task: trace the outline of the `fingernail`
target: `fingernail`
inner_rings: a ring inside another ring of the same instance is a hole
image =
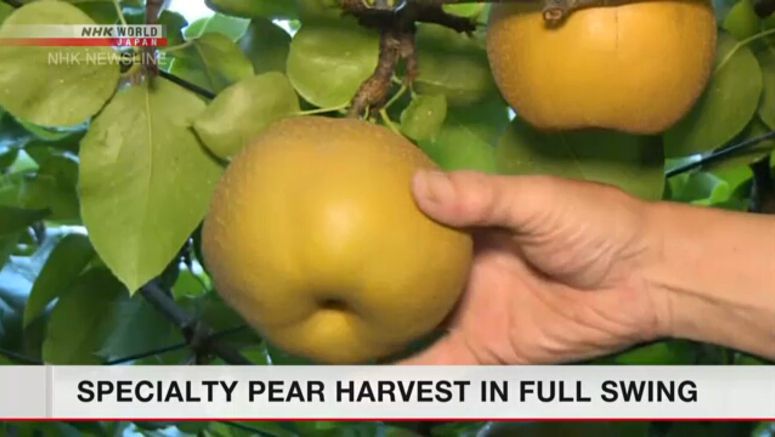
[[[416,195],[420,196],[429,201],[436,203],[443,203],[454,195],[454,189],[449,179],[445,173],[433,170],[421,170],[415,177],[414,182]]]

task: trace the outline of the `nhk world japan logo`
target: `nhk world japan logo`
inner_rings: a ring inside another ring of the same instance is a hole
[[[161,47],[166,46],[168,42],[162,25],[5,25],[0,36],[0,46],[63,47]]]

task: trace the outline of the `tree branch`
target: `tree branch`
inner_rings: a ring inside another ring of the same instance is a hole
[[[182,87],[199,95],[207,99],[211,100],[215,98],[216,94],[208,90],[197,85],[187,81],[164,70],[159,70],[158,72],[159,76],[171,81]]]
[[[190,315],[177,304],[166,291],[153,281],[141,288],[141,293],[145,299],[181,330],[188,343],[197,354],[204,353],[211,353],[219,357],[229,364],[240,365],[252,365],[250,361],[228,345],[222,343],[213,337],[213,331],[205,323]]]
[[[151,81],[159,75],[159,70],[157,56],[158,51],[154,45],[142,48],[146,56],[143,56],[141,61],[146,78]],[[158,20],[161,13],[166,6],[167,0],[146,0],[145,17],[145,24],[150,25],[154,25],[158,24]]]
[[[160,355],[172,352],[189,347],[189,341],[184,341],[161,348],[132,355],[104,362],[103,365],[117,365],[139,360],[158,355]],[[209,337],[211,341],[222,338],[235,333],[239,332],[248,328],[245,324],[239,326],[214,333]]]
[[[380,52],[378,64],[373,73],[361,86],[352,101],[348,116],[353,117],[368,116],[382,108],[386,101],[392,85],[391,80],[401,61],[406,61],[407,73],[404,78],[404,85],[410,89],[418,71],[418,60],[416,54],[416,23],[432,23],[452,29],[458,32],[471,34],[476,28],[476,21],[448,13],[441,6],[448,4],[471,2],[470,0],[400,0],[389,5],[361,0],[339,0],[339,5],[346,13],[356,17],[362,26],[378,29],[380,33]],[[528,2],[542,2],[544,18],[548,25],[557,25],[567,18],[573,11],[584,8],[599,6],[605,6],[642,0],[475,0],[480,3]]]
[[[380,110],[387,101],[392,85],[392,77],[403,60],[405,64],[404,86],[411,88],[418,73],[418,62],[416,46],[416,23],[420,22],[437,24],[453,29],[458,32],[472,33],[477,25],[470,19],[449,14],[442,9],[441,3],[427,2],[401,2],[396,9],[385,10],[372,8],[362,0],[340,0],[340,5],[345,12],[356,17],[361,25],[380,30],[380,50],[378,64],[373,73],[361,86],[352,101],[348,116],[353,117],[367,116]]]
[[[747,151],[754,146],[760,143],[771,139],[775,139],[775,130],[759,136],[752,138],[730,146],[722,148],[706,156],[699,160],[676,168],[666,172],[666,177],[669,178],[712,164],[736,157],[739,154]]]
[[[441,9],[443,5],[466,3],[542,3],[544,20],[552,27],[559,24],[575,11],[586,8],[612,6],[636,2],[645,0],[400,0],[393,6],[387,9],[381,9],[376,6],[370,6],[362,0],[340,0],[340,3],[345,10],[355,14],[360,14],[366,11],[380,11],[394,13],[399,13],[408,8],[414,7],[418,8]],[[767,2],[772,0],[758,0]],[[355,1],[361,5],[354,5]]]
[[[189,345],[188,341],[184,341],[176,344],[153,350],[128,356],[104,362],[103,365],[118,365],[127,363],[151,357],[157,355],[173,352],[188,347]]]
[[[386,29],[381,32],[380,39],[380,48],[378,64],[374,72],[361,86],[353,99],[347,117],[359,117],[373,110],[379,109],[386,102],[392,82],[392,77],[402,58],[401,54],[401,36],[394,29]]]

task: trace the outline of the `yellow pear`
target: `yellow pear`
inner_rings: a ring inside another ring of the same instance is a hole
[[[607,7],[593,7],[573,12],[561,23],[550,27],[544,20],[538,3],[512,3],[496,4],[492,8],[487,38],[488,56],[496,82],[503,95],[519,115],[538,128],[560,130],[594,127],[605,128],[640,134],[661,133],[682,118],[691,108],[703,91],[710,77],[716,46],[716,20],[709,0],[645,0]]]
[[[418,209],[411,194],[411,179],[416,170],[434,168],[433,163],[408,140],[384,128],[360,120],[313,117],[288,118],[272,125],[233,159],[217,188],[203,231],[203,252],[217,289],[224,299],[270,342],[293,354],[326,363],[363,363],[401,351],[407,344],[433,331],[451,311],[465,286],[472,255],[471,236],[433,222]]]

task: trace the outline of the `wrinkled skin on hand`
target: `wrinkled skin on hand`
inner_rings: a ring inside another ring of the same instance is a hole
[[[407,364],[445,364],[552,363],[573,361],[611,353],[660,336],[664,328],[660,319],[658,291],[649,286],[642,274],[642,266],[649,261],[651,242],[644,240],[644,204],[609,186],[545,177],[504,177],[463,172],[451,174],[433,173],[415,177],[414,188],[416,202],[426,214],[447,225],[475,229],[476,252],[467,290],[455,313],[450,317],[447,334],[427,350],[408,360]]]

